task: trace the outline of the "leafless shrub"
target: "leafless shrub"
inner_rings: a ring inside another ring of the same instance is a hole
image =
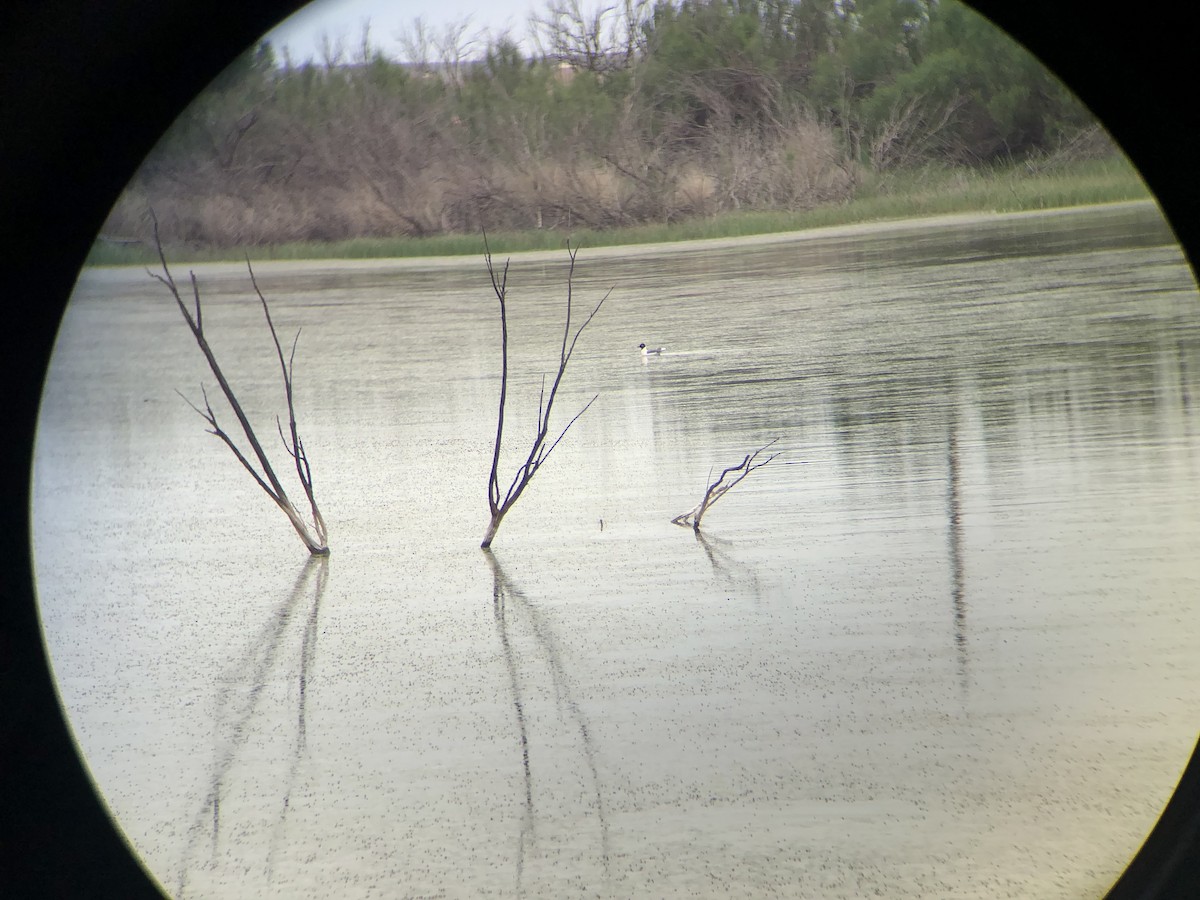
[[[561,441],[570,428],[598,397],[594,396],[567,424],[553,441],[548,443],[550,419],[554,402],[579,337],[598,312],[611,291],[603,296],[592,311],[572,335],[573,280],[577,251],[568,245],[569,265],[567,280],[567,302],[564,328],[557,371],[547,394],[544,377],[539,400],[535,435],[530,450],[506,490],[502,494],[499,479],[499,466],[504,434],[508,382],[507,261],[501,273],[495,270],[485,236],[485,261],[492,287],[499,302],[501,323],[501,380],[496,433],[488,485],[489,523],[480,547],[489,549],[504,517],[521,496],[534,476]]]
[[[854,184],[829,128],[787,104],[770,77],[732,69],[696,86],[706,98],[707,118],[702,127],[685,112],[663,113],[652,130],[634,92],[603,129],[556,130],[543,120],[502,104],[488,110],[481,123],[460,121],[461,107],[438,86],[421,87],[421,72],[408,75],[408,95],[369,65],[328,69],[312,67],[286,77],[335,83],[339,103],[327,109],[293,108],[258,94],[240,107],[236,98],[213,103],[213,123],[197,116],[190,150],[155,157],[144,166],[105,224],[105,234],[151,242],[143,211],[148,204],[159,210],[161,233],[169,243],[225,246],[474,232],[487,229],[609,227],[672,221],[740,209],[797,209],[847,197]],[[448,36],[413,32],[411,53],[435,66]],[[448,37],[467,38],[462,28]]]
[[[281,368],[288,411],[289,424],[287,437],[277,416],[276,424],[286,451],[292,458],[311,511],[311,522],[307,522],[289,499],[240,403],[217,361],[204,333],[202,305],[198,283],[194,273],[190,273],[194,308],[189,310],[169,269],[155,223],[155,242],[163,274],[148,272],[169,290],[241,427],[262,471],[257,470],[234,440],[221,426],[203,388],[204,409],[183,398],[209,424],[209,432],[221,440],[259,485],[285,514],[310,553],[316,555],[328,555],[326,526],[314,497],[311,467],[299,434],[295,414],[293,384],[293,364],[299,332],[293,342],[290,355],[286,360],[265,298],[258,287],[248,258],[247,264],[253,288],[261,304]]]
[[[965,99],[957,94],[944,103],[933,102],[921,95],[912,96],[893,104],[888,115],[875,129],[869,138],[870,160],[875,171],[881,172],[911,164],[915,159],[929,155],[930,149],[938,146],[942,141],[947,128],[952,124],[956,113],[965,103]]]
[[[724,469],[715,481],[711,482],[700,502],[691,510],[675,517],[671,520],[673,524],[691,527],[694,531],[699,532],[702,517],[708,509],[752,472],[765,466],[780,454],[774,453],[759,462],[758,457],[778,440],[775,439],[744,457],[741,463]]]
[[[1032,174],[1050,171],[1061,166],[1086,160],[1109,158],[1119,151],[1110,134],[1098,123],[1071,135],[1052,150],[1043,154],[1033,155],[1025,162],[1026,169]]]

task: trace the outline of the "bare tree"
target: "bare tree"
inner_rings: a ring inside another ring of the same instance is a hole
[[[571,328],[573,278],[578,248],[572,249],[568,243],[569,266],[567,280],[567,307],[558,368],[547,396],[544,376],[540,393],[536,432],[531,448],[523,463],[517,470],[506,492],[501,496],[498,473],[503,437],[507,397],[508,375],[507,279],[509,261],[498,276],[484,234],[485,261],[494,292],[499,302],[501,323],[501,381],[497,427],[488,485],[488,498],[490,518],[481,547],[489,549],[503,518],[520,497],[534,476],[571,427],[599,396],[594,395],[567,424],[553,442],[547,444],[551,411],[568,364],[581,334],[599,311],[612,290],[607,291],[589,315],[572,335]]]
[[[418,16],[413,19],[410,25],[404,26],[397,32],[396,37],[400,45],[402,57],[415,67],[417,71],[423,74],[428,72],[430,68],[432,37],[428,24],[422,17]]]
[[[701,520],[705,512],[730,490],[744,479],[752,472],[766,465],[778,456],[777,452],[758,462],[758,457],[779,439],[774,439],[746,456],[739,464],[724,469],[718,478],[709,485],[699,504],[691,510],[672,519],[672,523],[681,526],[689,526],[699,533]]]
[[[544,10],[530,16],[531,35],[546,57],[576,70],[603,73],[629,68],[637,51],[641,25],[650,15],[653,0],[619,0],[615,3],[604,5],[594,3],[586,10],[584,0],[547,0]]]
[[[262,471],[255,468],[231,437],[219,424],[203,386],[204,410],[184,397],[185,401],[209,424],[209,432],[223,441],[259,485],[286,515],[302,541],[313,556],[329,554],[325,523],[315,500],[310,463],[298,432],[294,408],[293,365],[299,330],[293,342],[289,357],[285,360],[267,302],[258,286],[248,258],[247,265],[254,290],[261,304],[281,368],[289,416],[289,436],[285,437],[281,422],[276,418],[277,428],[286,450],[293,459],[298,477],[308,500],[312,521],[307,523],[288,497],[247,417],[220,367],[204,334],[200,293],[194,272],[189,273],[194,301],[194,313],[184,302],[168,266],[158,233],[158,222],[154,217],[154,237],[163,273],[147,272],[168,288],[236,417]]]
[[[378,52],[376,48],[372,45],[370,37],[371,27],[371,21],[370,17],[364,17],[361,21],[357,59],[354,61],[358,65],[365,66],[370,64],[376,57]]]
[[[334,37],[326,30],[322,30],[318,36],[319,50],[322,62],[327,71],[331,71],[341,66],[344,62],[346,53],[345,46],[345,34],[341,33]]]
[[[433,37],[433,46],[439,60],[444,80],[456,89],[461,89],[465,79],[464,70],[472,48],[477,42],[477,36],[468,37],[467,33],[472,24],[470,14],[459,19],[446,23],[440,32]]]

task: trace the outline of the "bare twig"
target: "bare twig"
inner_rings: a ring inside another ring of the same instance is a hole
[[[702,517],[706,511],[730,490],[744,479],[752,472],[766,465],[778,456],[778,451],[758,462],[759,456],[776,442],[776,438],[745,456],[739,464],[724,469],[718,478],[709,485],[701,501],[691,510],[672,519],[672,523],[681,526],[690,526],[695,531],[699,531]]]
[[[309,504],[317,539],[324,547],[326,540],[326,525],[317,505],[314,495],[311,468],[298,432],[294,406],[293,379],[294,357],[300,333],[299,328],[293,341],[289,357],[285,363],[280,343],[270,315],[268,304],[257,284],[248,256],[247,265],[252,285],[261,303],[279,359],[288,408],[290,441],[284,440],[285,447],[295,463],[296,472]],[[282,438],[282,430],[277,417],[277,422]]]
[[[502,497],[498,474],[507,398],[508,364],[507,289],[508,260],[499,274],[493,263],[485,232],[485,261],[494,293],[499,301],[501,321],[501,382],[496,435],[488,484],[488,497],[490,520],[481,547],[489,548],[502,519],[524,491],[535,474],[557,446],[570,428],[598,397],[594,396],[567,424],[553,441],[547,444],[551,413],[561,383],[580,336],[596,315],[611,292],[606,293],[583,322],[572,334],[573,279],[578,248],[567,247],[570,261],[567,279],[567,307],[558,368],[547,394],[544,381],[539,395],[537,425],[535,436],[529,452]]]
[[[195,273],[190,273],[194,303],[194,314],[184,302],[168,266],[159,236],[157,219],[152,212],[155,242],[163,274],[147,271],[169,290],[236,417],[260,467],[256,468],[219,423],[202,386],[205,409],[201,409],[185,397],[185,401],[209,423],[209,432],[223,441],[259,485],[286,515],[305,545],[314,556],[328,554],[325,523],[317,507],[312,488],[311,470],[298,433],[294,411],[291,361],[285,363],[280,345],[267,303],[257,285],[249,259],[247,264],[254,289],[260,300],[282,368],[290,420],[291,443],[284,444],[293,458],[312,511],[313,525],[311,530],[289,499],[250,423],[217,361],[204,333],[200,294]],[[295,345],[293,341],[292,356],[294,360]]]

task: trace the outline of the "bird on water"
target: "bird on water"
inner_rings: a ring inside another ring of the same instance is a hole
[[[640,343],[639,348],[643,356],[662,354],[665,348],[661,347],[657,348],[650,348],[644,343]]]

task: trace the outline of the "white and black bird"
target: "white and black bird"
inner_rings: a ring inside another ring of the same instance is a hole
[[[640,343],[639,348],[643,356],[663,354],[665,348],[661,347],[655,348],[650,348],[644,343]]]

